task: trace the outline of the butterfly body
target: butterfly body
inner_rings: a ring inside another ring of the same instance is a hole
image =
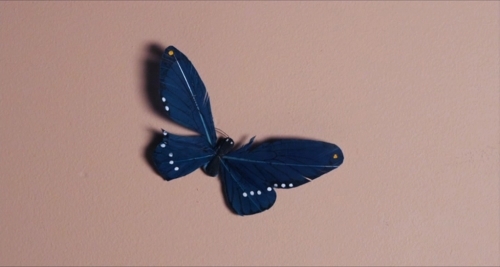
[[[209,97],[202,81],[193,65],[186,56],[174,47],[170,46],[163,53],[160,69],[160,96],[167,115],[175,122],[198,133],[196,136],[180,136],[163,131],[163,139],[154,150],[153,161],[158,172],[166,181],[184,176],[201,167],[208,176],[220,176],[224,188],[225,198],[234,212],[240,215],[248,215],[258,213],[270,208],[276,200],[276,189],[290,189],[304,184],[340,166],[344,159],[342,151],[338,146],[326,142],[304,139],[290,139],[284,138],[266,141],[258,145],[253,145],[254,138],[247,144],[234,150],[234,141],[230,138],[221,138],[218,143],[211,111]]]
[[[213,177],[217,176],[218,173],[220,168],[222,157],[231,151],[234,146],[234,142],[230,137],[226,138],[220,139],[219,143],[216,149],[215,155],[205,167],[204,169],[206,174]]]

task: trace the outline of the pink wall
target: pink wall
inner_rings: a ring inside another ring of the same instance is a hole
[[[499,61],[500,2],[93,2],[0,2],[0,151],[0,265],[10,265],[364,265],[499,265],[499,254],[499,144]],[[180,134],[188,132],[170,123],[152,109],[146,90],[146,65],[150,45],[174,45],[192,59],[210,92],[216,126],[240,142],[256,135],[258,140],[273,136],[307,137],[332,142],[342,147],[347,160],[338,169],[300,188],[280,192],[273,209],[257,215],[239,218],[226,208],[218,179],[208,177],[199,170],[182,179],[166,182],[156,175],[143,155],[155,131],[164,128]]]

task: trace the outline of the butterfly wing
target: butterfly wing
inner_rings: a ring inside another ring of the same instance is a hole
[[[205,87],[201,79],[193,65],[185,55],[174,47],[170,46],[163,52],[160,69],[160,94],[165,110],[171,119],[183,126],[195,131],[204,137],[211,146],[215,146],[216,140],[216,135],[211,110],[209,97]]]
[[[250,142],[241,148],[226,155],[223,159],[222,178],[226,188],[226,198],[235,212],[241,215],[253,214],[270,208],[276,199],[274,188],[293,188],[304,184],[336,168],[342,164],[344,157],[340,148],[333,144],[319,141],[295,139],[279,139],[265,142],[252,149],[253,137]],[[261,194],[256,194],[256,190],[260,190]],[[254,195],[250,195],[253,190]]]
[[[212,147],[208,145],[203,136],[182,136],[176,135],[163,131],[163,140],[155,149],[153,155],[153,162],[159,174],[166,180],[170,180],[184,176],[208,163],[215,153]]]
[[[238,165],[230,161],[221,160],[220,174],[224,188],[227,203],[232,207],[233,211],[240,215],[249,215],[261,212],[270,208],[274,203],[276,199],[276,194],[273,188],[269,186],[267,186],[259,180],[249,179],[250,177],[242,169],[238,168]]]

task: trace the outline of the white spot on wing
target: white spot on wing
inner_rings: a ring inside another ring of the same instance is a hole
[[[174,170],[177,171],[179,170],[179,167],[175,167]]]
[[[287,186],[283,183],[282,185],[281,183],[281,187],[284,188]]]
[[[242,197],[247,197],[247,193],[245,192],[244,191],[242,195],[244,196]]]
[[[162,98],[162,102],[165,102],[166,100],[163,96]]]
[[[252,195],[253,197],[254,193],[253,191],[252,191],[250,191],[250,195]]]
[[[171,165],[175,162],[172,160],[168,162],[170,163],[168,164],[172,164]]]
[[[290,182],[289,187],[293,187],[293,184],[291,183]]]
[[[160,146],[163,148],[166,146],[163,142]]]
[[[274,187],[278,187],[278,185],[276,184],[274,184]]]
[[[165,110],[168,111],[169,111],[169,107],[167,106],[165,106]]]
[[[271,191],[273,189],[271,187],[267,187],[267,191]]]
[[[259,189],[257,192],[258,195],[261,195],[261,191]]]
[[[173,157],[173,153],[169,153],[169,157]]]

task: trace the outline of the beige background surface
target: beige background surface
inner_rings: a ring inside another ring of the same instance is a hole
[[[0,118],[1,122],[0,201],[0,264],[5,265],[308,265],[499,265],[499,131],[499,2],[71,2],[0,2]],[[155,51],[174,44],[193,61],[209,90],[216,126],[238,141],[246,141],[255,134],[258,140],[273,136],[298,136],[328,141],[341,146],[347,159],[340,168],[298,189],[278,192],[278,200],[272,209],[254,216],[238,217],[226,208],[218,179],[206,176],[200,170],[172,182],[163,181],[152,169],[144,154],[160,127],[180,134],[189,132],[169,122],[156,111],[148,90],[155,87]]]

